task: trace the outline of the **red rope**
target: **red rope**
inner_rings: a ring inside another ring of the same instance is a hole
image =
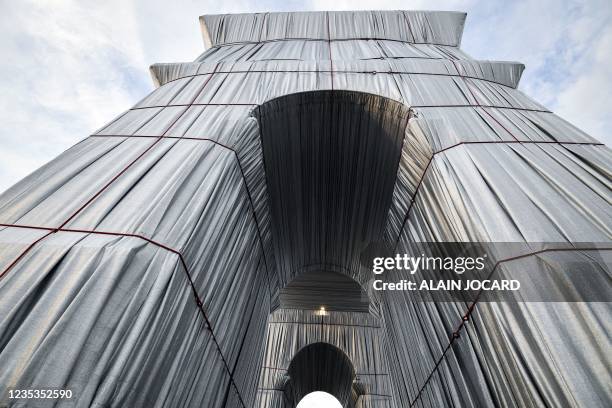
[[[332,41],[342,42],[347,41],[382,41],[397,42],[412,45],[426,45],[456,48],[457,45],[429,42],[421,41],[423,42],[401,40],[401,39],[382,38],[378,37],[357,37],[353,38],[337,38]],[[302,41],[321,42],[326,41],[330,41],[329,39],[321,38],[304,38],[296,37],[294,38],[286,38],[272,39],[260,41],[237,41],[229,43],[217,44],[210,47],[209,49],[213,49],[227,46],[240,45],[261,44],[277,42]]]
[[[457,328],[451,333],[448,344],[444,349],[442,354],[438,359],[432,370],[419,390],[416,396],[410,404],[411,408],[420,397],[423,391],[440,365],[452,345],[460,336],[460,332],[467,323],[475,307],[478,302],[483,291],[482,287],[478,292],[476,296],[464,315],[462,316],[461,321]],[[514,260],[525,258],[548,252],[590,251],[607,251],[612,250],[612,247],[603,247],[599,248],[554,248],[544,249],[500,260],[496,262],[486,279],[489,280],[500,264],[513,261]]]
[[[0,274],[0,280],[9,271],[38,243],[47,237],[59,231],[69,231],[63,228],[113,183],[120,177],[134,164],[162,140],[167,133],[193,104],[213,76],[212,74],[205,81],[188,106],[174,120],[167,128],[162,135],[157,137],[155,141],[126,166],[99,190],[88,200],[69,216],[59,227],[50,229],[46,228],[38,228],[49,230],[49,232],[32,243]],[[203,316],[212,338],[218,350],[225,367],[229,374],[230,378],[236,389],[237,395],[242,405],[246,407],[235,382],[228,364],[222,352],[219,344],[214,334],[212,325],[203,308],[203,303],[196,289],[184,259],[181,253],[171,248],[155,242],[145,237],[134,234],[121,234],[127,236],[132,236],[140,238],[166,249],[178,255],[181,263],[187,275],[188,280],[193,292],[197,305]],[[73,230],[73,232],[88,232],[85,230]],[[4,227],[8,224],[0,224]]]
[[[481,106],[472,89],[469,83],[466,78],[462,74],[454,60],[450,60],[453,64],[455,68],[458,73],[463,79],[463,81],[471,95],[474,100],[478,106]],[[488,111],[483,108],[482,110],[494,121],[500,126],[512,137],[519,142],[519,139]]]
[[[50,235],[56,232],[56,230],[55,229],[51,229],[48,233],[42,236],[33,242],[23,251],[6,267],[2,273],[0,273],[0,279],[2,279],[4,275],[18,263],[35,245]],[[3,224],[0,226],[8,226],[4,224]]]
[[[490,108],[534,112],[551,113],[551,111],[543,109],[529,108],[495,105],[469,104],[448,104],[446,105],[410,105],[411,108]],[[192,104],[182,104],[160,105],[156,105],[132,108],[129,110],[138,110],[155,108],[201,106],[253,106],[255,107],[259,105],[258,103],[216,103],[212,104],[208,103],[196,103]],[[316,91],[305,91],[308,92],[318,92]]]
[[[543,144],[566,145],[588,145],[601,146],[605,144],[597,142],[569,142],[547,141],[521,141],[514,139],[516,140],[504,141],[470,141],[460,142],[442,149],[433,153],[430,157],[417,184],[414,192],[410,200],[410,203],[398,233],[395,245],[395,249],[397,249],[402,232],[409,218],[412,208],[414,204],[421,185],[430,166],[435,156],[446,151],[462,145],[481,144]]]
[[[171,136],[135,135],[93,135],[90,137],[114,137],[137,138],[172,139],[181,139],[203,141],[210,142],[232,152],[237,162],[245,187],[251,210],[257,229],[260,246],[264,259],[268,284],[268,289],[270,298],[272,297],[271,290],[271,285],[265,253],[261,231],[255,212],[255,206],[251,195],[243,168],[236,151],[232,148],[218,141],[208,138],[183,137]],[[78,232],[78,230],[72,230],[64,228],[65,222],[59,228],[36,227],[30,226],[26,228],[33,228],[44,229],[52,231],[37,240],[24,250],[0,275],[0,279],[21,259],[37,243],[49,235],[58,231],[69,231]],[[150,242],[163,247],[162,244],[157,243],[143,236],[133,235],[132,236],[147,240]],[[0,226],[13,226],[18,227],[18,225],[6,224],[0,224]],[[179,252],[165,246],[165,248],[179,254]],[[93,231],[81,230],[80,232],[94,232]]]
[[[228,372],[231,380],[235,387],[239,398],[242,404],[246,407],[238,390],[227,361],[224,356],[218,341],[214,333],[214,328],[205,311],[203,302],[198,293],[191,274],[182,253],[178,250],[140,234],[91,230],[67,228],[57,228],[27,225],[11,224],[0,223],[0,227],[31,229],[50,231],[29,246],[31,247],[46,237],[57,232],[66,232],[92,234],[112,236],[138,238],[177,255],[188,280],[188,282],[191,288],[197,305],[205,321],[208,330],[210,331],[211,337]],[[25,255],[25,250],[21,256]]]
[[[56,230],[60,230],[64,227],[99,196],[131,167],[156,145],[163,139],[166,134],[182,116],[187,110],[188,110],[188,106],[182,113],[178,115],[174,120],[167,128],[161,136],[157,136],[155,141],[150,145],[134,159],[129,163],[91,197],[68,217]],[[26,248],[16,261],[12,262],[0,275],[0,280],[18,261],[27,253],[39,242],[43,239],[41,238]],[[197,98],[203,90],[206,85],[212,77],[212,74],[203,84],[198,92],[196,93],[189,106],[194,103]],[[56,231],[52,231],[43,238],[55,232]],[[144,124],[139,127],[142,128]]]
[[[520,111],[535,112],[548,113],[552,113],[551,111],[544,109],[528,108],[507,106],[495,105],[469,104],[449,104],[447,105],[411,105],[411,108],[486,108],[503,109]]]
[[[301,73],[310,73],[314,74],[319,73],[360,74],[396,74],[419,75],[466,78],[488,82],[513,89],[515,88],[491,79],[465,75],[446,73],[425,72],[417,71],[396,71],[391,68],[387,71],[370,71],[356,70],[352,71],[348,70],[291,70],[274,69],[273,67],[268,70],[238,70],[218,71],[217,74],[241,74],[264,73],[283,73],[294,74]],[[165,82],[162,86],[175,81],[187,78],[212,74],[209,72],[203,72],[190,75],[181,76]],[[211,104],[215,106],[220,104]],[[252,105],[250,104],[241,104],[244,105]]]
[[[604,145],[603,143],[595,142],[569,142],[547,141],[542,141],[520,140],[490,114],[485,108],[507,109],[527,111],[540,111],[534,109],[496,106],[480,104],[474,93],[472,91],[464,76],[460,72],[454,61],[453,62],[455,68],[463,80],[477,105],[458,105],[436,106],[412,106],[412,108],[437,107],[457,107],[461,106],[470,107],[479,107],[505,130],[514,140],[510,141],[483,141],[461,142],[435,152],[431,155],[418,182],[411,200],[398,233],[398,236],[394,247],[397,249],[402,232],[408,220],[421,185],[434,157],[438,154],[461,145],[474,144],[509,144],[513,143],[526,144],[556,144],[561,146],[568,145]]]

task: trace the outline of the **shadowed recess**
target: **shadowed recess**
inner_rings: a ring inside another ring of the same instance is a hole
[[[380,96],[348,91],[317,91],[293,94],[272,100],[262,105],[258,110],[272,219],[272,230],[277,263],[283,286],[306,269],[332,270],[346,274],[362,284],[367,275],[360,271],[359,255],[371,242],[380,240],[391,200],[408,116],[408,107]]]

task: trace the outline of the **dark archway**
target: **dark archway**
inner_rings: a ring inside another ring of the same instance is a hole
[[[372,277],[370,265],[363,262],[363,254],[384,240],[410,113],[406,105],[382,96],[359,92],[325,90],[291,94],[268,101],[255,110],[262,143],[274,260],[279,281],[280,295],[270,319],[267,356],[264,360],[262,388],[267,394],[268,406],[295,407],[303,396],[313,391],[324,391],[333,395],[346,407],[352,407],[360,396],[388,398],[388,374],[378,339],[382,324],[379,304],[368,289],[368,282]],[[330,309],[326,316],[319,316],[313,312],[317,301]],[[355,369],[370,375],[359,384],[353,384]],[[307,303],[303,291],[314,285],[316,294]],[[371,356],[366,359],[361,351],[367,349]],[[294,339],[295,330],[300,331],[298,341]],[[318,275],[309,279],[311,273]]]
[[[363,284],[370,277],[361,270],[360,254],[369,244],[382,240],[396,179],[410,108],[400,103],[381,96],[351,91],[329,91],[325,90],[291,94],[271,100],[259,106],[256,112],[261,134],[268,195],[271,213],[271,225],[277,265],[282,288],[304,271],[321,270],[340,272]]]
[[[342,350],[328,343],[318,342],[304,347],[295,355],[288,369],[289,381],[286,386],[286,392],[293,401],[293,406],[297,405],[302,398],[314,391],[323,391],[332,395],[345,407],[351,403],[352,388],[355,377],[355,371],[352,363],[349,358]]]

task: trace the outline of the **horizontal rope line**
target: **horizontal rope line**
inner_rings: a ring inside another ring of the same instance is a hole
[[[381,57],[362,58],[351,60],[336,60],[339,61],[377,61],[400,60],[423,60],[446,61],[451,61],[456,59],[445,57],[410,56],[379,56]],[[219,60],[219,62],[226,64],[247,63],[245,62],[254,63],[268,62],[289,61],[299,62],[320,61],[328,61],[326,60],[316,59],[314,60],[310,59],[288,58],[262,58],[260,59],[252,59],[244,60],[240,59],[236,60]],[[213,64],[213,62],[208,62],[204,60],[195,60],[197,61],[184,63],[185,64]],[[478,60],[464,59],[458,58],[457,61],[480,61]],[[175,64],[182,64],[180,63],[159,63],[156,65]],[[171,82],[175,80],[171,80],[165,83]],[[312,72],[318,72],[317,70]]]
[[[391,395],[383,394],[370,393],[367,393],[363,394],[358,394],[358,397],[363,397],[361,396],[367,397],[371,396],[372,397],[393,398]],[[272,388],[258,387],[258,391],[265,391],[286,392],[286,390],[284,389]]]
[[[387,376],[390,374],[386,373],[356,373],[357,376]]]
[[[526,111],[548,113],[552,113],[551,111],[543,109],[515,107],[495,105],[467,104],[445,104],[441,105],[406,105],[411,108],[485,108],[504,109],[522,111]],[[129,110],[136,110],[160,108],[175,107],[206,106],[257,106],[262,104],[260,103],[195,103],[191,104],[180,104],[160,105],[156,105],[137,107],[130,108]],[[331,89],[322,89],[319,91],[331,91]],[[349,89],[345,91],[352,92]],[[359,92],[358,90],[353,92]]]
[[[352,324],[332,323],[320,322],[322,321],[316,322],[312,322],[292,321],[270,321],[269,324],[300,324],[313,325],[336,326],[356,327],[367,328],[381,328],[381,326],[367,325]]]
[[[460,332],[466,324],[470,317],[483,291],[482,287],[476,295],[474,300],[462,317],[462,319],[459,325],[451,335],[448,344],[434,366],[431,372],[410,405],[411,408],[420,397],[423,391],[440,365],[445,356],[452,346],[456,339],[460,338]],[[601,248],[554,248],[544,249],[524,254],[511,257],[497,261],[488,275],[486,279],[490,280],[500,264],[537,255],[548,252],[562,252],[585,251],[605,251],[612,250],[612,247],[603,247]]]
[[[395,249],[397,249],[402,232],[409,218],[412,209],[417,197],[420,187],[435,156],[439,154],[462,145],[485,144],[541,144],[564,145],[586,145],[601,146],[605,144],[598,142],[569,142],[547,141],[533,141],[511,140],[505,141],[470,141],[460,142],[442,149],[433,153],[430,157],[420,177],[410,201],[410,203],[405,215],[401,226],[399,230],[397,239],[395,245]]]
[[[472,76],[463,75],[459,73],[455,74],[447,73],[417,72],[418,71],[396,71],[392,70],[382,71],[344,70],[332,70],[276,70],[272,69],[268,70],[238,70],[196,73],[195,74],[178,77],[164,83],[162,86],[178,80],[192,77],[201,76],[223,74],[240,74],[263,73],[307,73],[338,74],[366,74],[375,75],[379,74],[404,75],[423,75],[449,77],[466,78],[488,82],[492,83],[512,89],[516,89],[513,87],[490,79]]]
[[[260,368],[264,369],[277,370],[282,371],[286,371],[289,369],[284,368],[268,366],[263,366]]]
[[[533,108],[513,107],[509,106],[495,105],[469,104],[448,104],[446,105],[410,105],[411,108],[481,108],[504,109],[522,111],[536,112],[547,113],[552,113],[550,110]]]
[[[244,63],[250,63],[273,62],[284,61],[301,62],[330,61],[323,59],[312,59],[290,58],[277,58],[273,57],[267,58],[262,58],[258,59],[249,57],[249,58],[245,60],[241,59],[237,60],[218,60],[225,64]],[[431,60],[450,60],[450,58],[440,57],[410,56],[377,56],[373,57],[365,57],[347,60],[345,59],[340,60],[336,59],[334,61],[350,61],[354,62],[365,61],[378,61],[393,60],[408,59]],[[162,63],[157,64],[211,64],[211,62],[197,60],[193,62]],[[480,61],[482,60],[465,59],[457,58],[458,61]]]
[[[382,57],[363,58],[351,61],[380,61],[409,59],[424,60],[447,61],[452,61],[452,59],[443,57],[410,56],[380,56]],[[281,58],[261,58],[263,59],[243,60],[221,60],[221,62],[225,64],[252,63],[270,62],[285,61],[296,61],[300,62],[317,61],[327,61],[325,60],[312,60]],[[199,61],[189,62],[183,64],[213,64],[213,62]],[[182,78],[188,77],[193,75],[188,75],[188,76],[177,78],[163,83],[166,84]],[[211,71],[204,73],[196,73],[195,75],[208,75],[214,73]],[[182,63],[160,63],[156,65],[167,65],[180,64]],[[304,70],[303,72],[321,72],[317,70]],[[477,61],[479,60],[458,59],[458,61]],[[217,71],[225,73],[236,72],[238,71]],[[265,71],[261,70],[261,72],[277,72],[275,71]],[[243,71],[246,72],[258,72],[258,70],[252,71]],[[302,72],[301,69],[297,71],[290,71],[293,72]]]
[[[390,374],[386,373],[357,373],[354,375],[359,376],[387,376]],[[262,366],[262,369],[276,370],[279,371],[288,371],[288,369],[286,368],[270,366]]]
[[[359,394],[358,397],[373,397],[390,398],[394,398],[390,395],[384,394],[370,393],[366,393],[364,394]]]
[[[156,105],[137,107],[133,107],[129,109],[130,111],[134,110],[138,110],[155,108],[178,107],[202,106],[257,106],[257,103],[194,103],[192,104],[180,104],[160,105]]]
[[[253,41],[238,41],[227,43],[222,43],[213,45],[208,49],[216,49],[229,46],[240,45],[251,45],[297,41],[320,42],[336,42],[359,41],[383,41],[396,42],[413,45],[426,45],[447,47],[451,48],[458,49],[458,45],[428,42],[420,42],[396,39],[373,37],[338,38],[333,39],[329,38],[304,38],[297,37],[293,38],[284,38]]]
[[[93,134],[88,137],[104,138],[102,137],[119,138],[155,138],[171,139],[186,140],[194,140],[199,141],[210,142],[232,152],[236,152],[234,149],[222,143],[210,138],[187,137],[183,136],[165,136],[143,135],[126,135],[108,134],[110,135],[102,134]]]

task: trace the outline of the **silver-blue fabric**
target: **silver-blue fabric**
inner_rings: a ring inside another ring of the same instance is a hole
[[[612,243],[611,150],[516,89],[524,66],[518,62],[476,61],[459,49],[465,13],[412,11],[363,11],[214,15],[200,17],[206,51],[193,62],[152,65],[151,74],[158,88],[130,109],[0,195],[0,327],[0,404],[12,406],[7,389],[62,388],[74,391],[71,401],[31,400],[19,406],[294,407],[286,391],[288,366],[302,347],[326,341],[348,355],[356,374],[350,407],[609,407],[612,400],[610,303],[479,302],[458,338],[445,350],[469,303],[424,301],[407,292],[371,294],[371,313],[330,312],[322,317],[310,311],[279,308],[279,292],[297,276],[309,270],[343,272],[367,288],[372,275],[357,257],[369,242],[385,242],[401,253],[418,241]],[[566,254],[543,253],[532,257],[554,267],[569,262]],[[389,149],[379,152],[371,143],[383,132]],[[590,290],[610,294],[610,271],[600,269],[608,284]],[[541,284],[537,276],[521,276],[526,286]],[[327,156],[335,145],[325,138],[338,138],[339,155]],[[510,263],[499,274],[514,277]],[[335,186],[331,193],[313,179]],[[587,257],[588,253],[577,249],[571,257]],[[303,158],[301,145],[314,149]],[[363,159],[374,167],[359,168]]]

